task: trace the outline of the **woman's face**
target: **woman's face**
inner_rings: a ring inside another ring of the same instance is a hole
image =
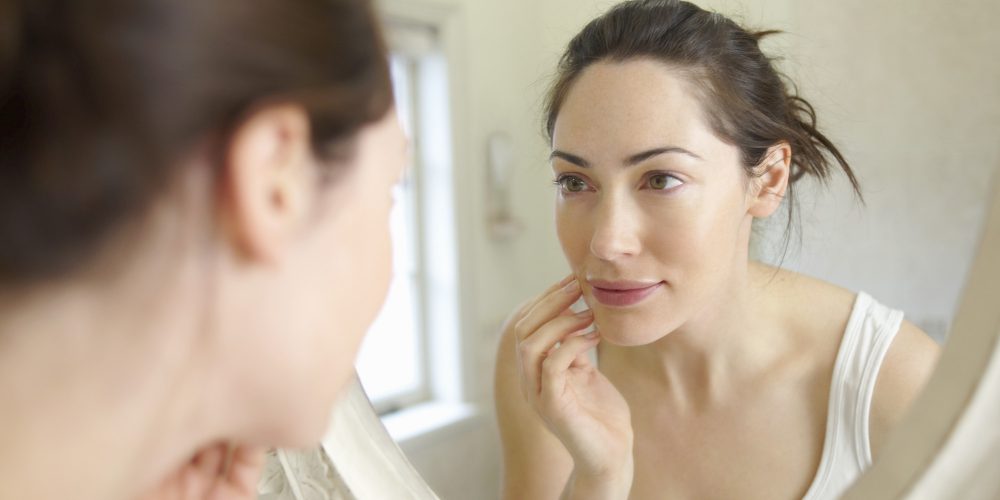
[[[595,322],[604,339],[620,346],[649,344],[706,312],[705,306],[720,298],[729,289],[736,270],[747,267],[747,251],[751,221],[746,175],[742,169],[737,148],[720,140],[709,127],[699,101],[690,90],[691,84],[675,69],[653,60],[639,59],[623,62],[598,62],[585,69],[572,86],[560,110],[553,131],[552,167],[557,181],[556,221],[561,246],[582,287],[584,299],[595,313]]]
[[[396,114],[393,110],[380,121],[361,130],[356,159],[347,176],[333,181],[336,185],[327,192],[323,216],[329,221],[316,223],[321,225],[312,256],[324,272],[324,280],[316,282],[317,288],[324,287],[328,294],[326,299],[317,305],[316,312],[323,327],[321,336],[330,341],[323,350],[329,357],[330,386],[337,395],[354,372],[354,364],[362,339],[384,302],[392,274],[392,246],[389,224],[390,212],[393,205],[393,188],[400,180],[406,161],[407,142]]]
[[[390,111],[385,118],[360,130],[354,158],[347,165],[324,165],[321,160],[311,159],[313,169],[341,169],[328,183],[313,178],[309,184],[315,195],[300,226],[289,239],[288,251],[263,287],[267,290],[246,304],[253,309],[242,333],[255,360],[242,361],[241,389],[252,392],[250,406],[258,411],[257,421],[266,427],[261,438],[271,443],[305,446],[319,438],[327,426],[332,405],[353,374],[355,359],[363,337],[384,301],[392,271],[389,214],[392,204],[392,187],[399,181],[406,159],[406,141],[395,113]]]

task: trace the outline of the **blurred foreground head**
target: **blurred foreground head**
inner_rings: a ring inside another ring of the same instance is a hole
[[[391,270],[387,221],[391,187],[402,171],[405,143],[395,119],[384,43],[370,3],[364,0],[91,0],[0,0],[0,336],[56,337],[63,323],[70,323],[85,340],[83,351],[106,352],[113,346],[132,357],[120,368],[135,390],[156,394],[154,379],[171,379],[171,411],[190,406],[207,415],[188,415],[204,438],[240,439],[281,446],[314,443],[325,426],[330,404],[349,376],[361,337],[382,302]],[[142,375],[125,373],[132,363],[143,367]],[[124,357],[92,369],[109,369]],[[57,347],[45,356],[59,360]]]

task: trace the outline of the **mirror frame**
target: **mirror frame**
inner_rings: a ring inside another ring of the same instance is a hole
[[[988,206],[977,254],[969,272],[963,297],[938,365],[922,393],[890,436],[880,456],[873,465],[843,497],[849,499],[894,498],[937,498],[994,499],[1000,497],[1000,417],[1000,172],[995,177],[992,203]]]

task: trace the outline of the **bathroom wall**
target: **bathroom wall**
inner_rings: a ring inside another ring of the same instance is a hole
[[[882,301],[905,311],[909,318],[941,341],[955,311],[978,234],[991,180],[1000,167],[1000,84],[1000,34],[993,25],[1000,16],[1000,2],[981,0],[963,0],[951,2],[843,0],[835,3],[809,0],[794,2],[795,42],[789,55],[793,73],[817,108],[818,113],[859,174],[868,205],[858,205],[840,178],[823,194],[814,185],[803,193],[803,241],[790,266],[853,289],[864,289]]]

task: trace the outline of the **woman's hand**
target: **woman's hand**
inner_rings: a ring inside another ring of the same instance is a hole
[[[257,484],[265,462],[265,448],[238,447],[232,448],[227,444],[221,443],[199,451],[187,464],[166,479],[153,491],[146,495],[142,496],[142,500],[257,500]]]
[[[564,445],[574,460],[573,481],[593,485],[602,484],[627,494],[632,478],[632,430],[628,405],[620,393],[594,365],[586,353],[600,342],[599,332],[583,335],[593,321],[592,311],[574,313],[568,308],[581,297],[580,284],[571,276],[548,290],[524,308],[520,319],[514,326],[523,392],[530,403],[540,415],[549,429]]]

